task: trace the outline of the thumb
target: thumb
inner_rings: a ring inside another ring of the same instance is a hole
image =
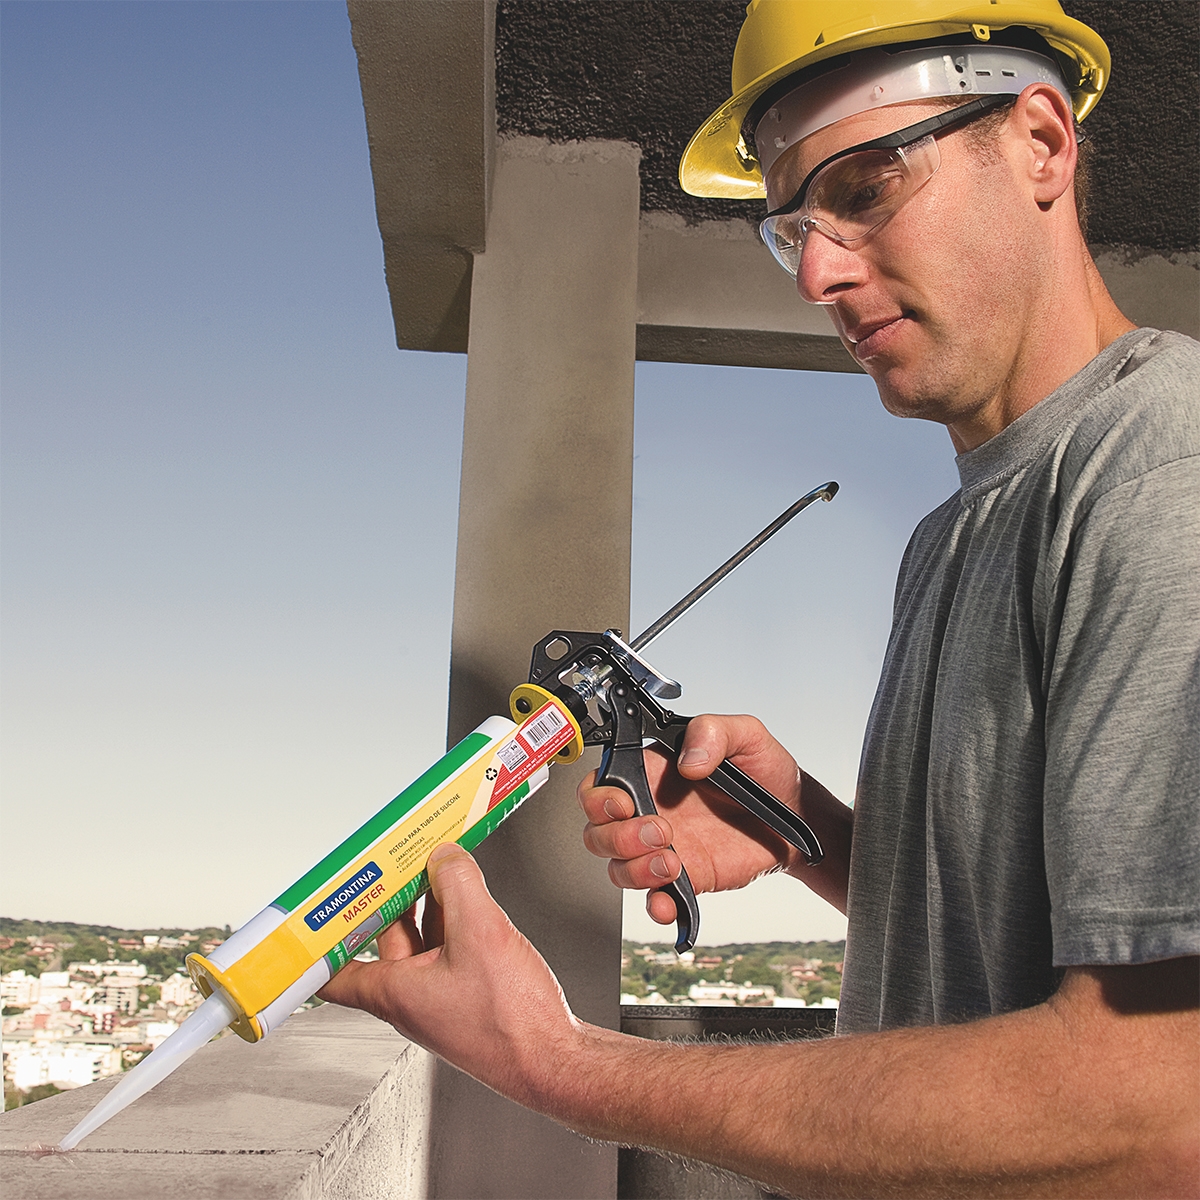
[[[482,872],[474,858],[457,843],[445,843],[435,848],[428,859],[427,867],[432,895],[443,911],[444,928],[464,931],[498,910],[486,886]]]

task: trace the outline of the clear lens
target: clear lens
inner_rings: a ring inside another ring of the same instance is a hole
[[[911,192],[911,177],[903,150],[868,150],[833,162],[812,181],[806,199],[809,213],[835,229],[843,240],[854,240],[863,236],[899,207]]]
[[[785,270],[794,275],[798,274],[799,263],[804,237],[798,227],[800,223],[793,214],[767,219],[760,224],[760,235],[773,256]]]
[[[813,228],[841,244],[855,243],[877,228],[901,207],[936,171],[940,163],[936,140],[931,136],[910,145],[895,149],[861,151],[836,159],[816,175],[806,191],[804,204],[795,212],[767,218],[760,225],[761,236],[774,257],[789,273],[796,275],[805,241]]]

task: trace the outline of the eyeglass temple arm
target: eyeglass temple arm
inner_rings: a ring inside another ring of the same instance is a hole
[[[816,175],[833,162],[856,152],[880,149],[896,149],[973,119],[991,110],[1015,101],[1016,94],[998,93],[979,97],[965,104],[938,114],[914,125],[837,152],[816,165],[808,174],[793,197],[787,204],[768,212],[763,219],[795,212],[802,206],[804,197]]]

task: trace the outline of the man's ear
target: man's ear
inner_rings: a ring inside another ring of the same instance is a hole
[[[1015,104],[1010,125],[1020,139],[1022,152],[1021,158],[1034,199],[1044,211],[1072,188],[1077,159],[1077,150],[1073,114],[1068,102],[1057,89],[1048,84],[1032,84],[1023,91]]]

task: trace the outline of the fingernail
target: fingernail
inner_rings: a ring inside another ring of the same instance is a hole
[[[686,750],[680,755],[679,760],[680,765],[701,765],[705,763],[709,760],[709,755],[707,751],[701,748],[693,747]]]
[[[614,799],[608,799],[604,805],[604,812],[610,819],[617,820],[625,819],[626,815],[623,810],[622,804]]]
[[[651,848],[661,848],[667,844],[662,832],[655,824],[651,822],[643,826],[640,832],[640,837],[644,844]]]
[[[650,868],[652,873],[655,877],[666,880],[670,878],[670,874],[663,856],[657,856],[651,861]]]

